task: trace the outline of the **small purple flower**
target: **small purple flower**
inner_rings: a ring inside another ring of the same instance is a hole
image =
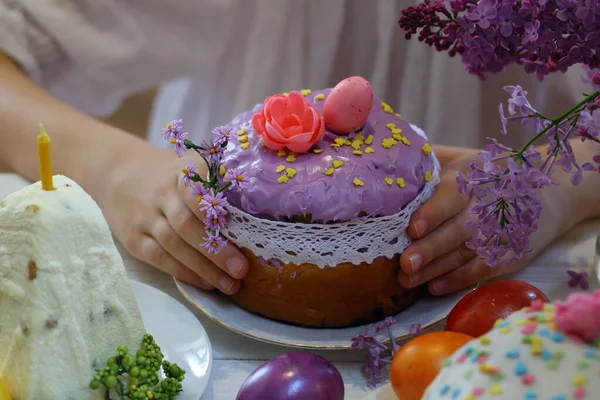
[[[219,126],[213,129],[212,132],[215,138],[215,143],[217,143],[220,145],[224,143],[224,142],[228,142],[232,140],[231,135],[233,127],[229,125],[225,125],[223,126]]]
[[[166,141],[170,141],[173,138],[178,136],[183,132],[184,132],[182,123],[184,122],[180,119],[176,120],[173,120],[171,123],[167,124],[165,128],[163,128],[163,136]]]
[[[226,215],[227,213],[225,209],[229,204],[227,200],[221,192],[215,195],[212,191],[204,195],[200,203],[200,210],[204,211],[209,215],[213,216],[222,215]]]
[[[213,142],[209,142],[203,141],[202,146],[205,150],[200,151],[201,156],[205,157],[209,163],[214,163],[218,161],[220,157],[224,150],[224,148],[218,140],[214,140]]]
[[[205,248],[210,255],[211,253],[216,254],[220,252],[220,251],[227,243],[220,235],[217,231],[213,236],[209,234],[207,238],[205,238],[205,242],[201,244],[201,247]]]
[[[496,9],[497,1],[495,0],[483,0],[478,3],[478,5],[466,13],[466,18],[473,22],[478,24],[481,29],[485,29],[489,28],[494,21],[499,11]]]
[[[209,193],[209,190],[205,188],[202,184],[198,183],[195,183],[192,187],[192,192],[193,196],[195,196],[197,203],[200,203],[205,195]]]
[[[188,162],[184,168],[182,170],[183,175],[182,175],[181,179],[186,187],[190,187],[195,183],[191,180],[196,176],[196,167],[197,163],[192,162]]]
[[[567,270],[567,274],[568,274],[570,278],[568,283],[569,287],[574,288],[579,287],[584,290],[589,290],[588,273],[584,271],[583,272],[579,272],[572,270]]]
[[[174,120],[163,129],[163,135],[170,144],[174,145],[174,149],[177,155],[180,157],[182,156],[183,152],[188,151],[185,145],[185,141],[189,135],[189,133],[183,130],[182,120]]]
[[[410,337],[415,337],[420,335],[423,333],[421,325],[417,323],[418,324],[412,324],[410,325],[409,334]]]
[[[207,231],[219,231],[225,227],[226,223],[226,214],[207,214],[207,215],[203,222]]]
[[[225,176],[225,181],[232,183],[231,187],[238,187],[242,188],[247,186],[249,178],[248,177],[246,171],[241,171],[232,169],[227,172]]]

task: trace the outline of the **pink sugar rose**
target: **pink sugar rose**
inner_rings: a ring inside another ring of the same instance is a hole
[[[292,92],[287,96],[279,94],[268,97],[265,101],[261,111],[253,115],[252,122],[254,128],[261,136],[266,147],[276,151],[286,148],[295,153],[306,153],[318,141],[324,136],[325,126],[319,111],[313,107],[306,100],[299,92]]]
[[[586,341],[591,341],[600,338],[600,290],[593,294],[585,293],[575,293],[570,295],[564,302],[556,301],[555,306],[555,316],[554,321],[557,328],[565,334],[577,336]]]

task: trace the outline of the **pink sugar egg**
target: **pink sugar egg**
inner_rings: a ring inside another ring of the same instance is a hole
[[[344,79],[335,86],[325,100],[323,107],[323,114],[325,123],[328,129],[336,133],[345,135],[357,131],[366,124],[373,104],[373,91],[369,82],[365,79],[361,77],[356,76]]]

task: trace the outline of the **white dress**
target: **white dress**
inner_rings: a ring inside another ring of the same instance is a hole
[[[196,140],[207,137],[212,127],[225,123],[238,112],[248,109],[271,94],[296,89],[329,87],[348,76],[361,75],[371,82],[376,93],[411,121],[423,127],[434,143],[464,146],[482,146],[487,136],[499,136],[498,103],[507,99],[502,86],[519,83],[532,93],[531,101],[549,114],[562,112],[582,90],[577,71],[568,75],[555,75],[541,85],[517,67],[483,82],[465,72],[458,58],[450,58],[415,40],[406,41],[397,23],[402,8],[415,4],[415,0],[47,0],[0,0],[0,50],[15,58],[36,81],[60,99],[87,113],[98,116],[107,116],[130,94],[161,85],[152,113],[148,136],[153,145],[164,145],[160,135],[160,128],[172,119],[181,118]],[[524,140],[518,130],[503,141],[515,144]]]

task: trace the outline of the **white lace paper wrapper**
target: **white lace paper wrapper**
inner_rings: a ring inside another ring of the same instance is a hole
[[[353,221],[329,224],[312,224],[274,221],[258,218],[234,207],[228,207],[229,216],[227,226],[221,232],[227,239],[241,248],[246,248],[265,260],[276,259],[283,263],[300,265],[306,263],[314,264],[321,268],[346,263],[358,265],[364,262],[369,263],[381,256],[391,258],[401,253],[407,248],[411,241],[406,231],[412,214],[426,201],[432,196],[439,182],[440,165],[433,152],[434,164],[433,179],[426,183],[418,195],[399,212],[393,215],[378,217],[368,217]],[[411,125],[418,134],[426,139],[425,133],[418,127]]]

